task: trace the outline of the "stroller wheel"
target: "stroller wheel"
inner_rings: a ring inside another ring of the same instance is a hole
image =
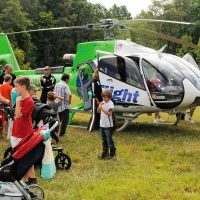
[[[6,150],[4,154],[4,159],[11,156],[13,152],[12,149],[12,147],[10,147],[7,149]]]
[[[30,196],[32,196],[32,198],[30,199],[35,200],[44,200],[44,192],[42,188],[36,184],[32,184],[34,185],[30,185],[28,186],[30,191]]]
[[[56,167],[60,169],[65,169],[67,171],[69,168],[70,170],[71,164],[71,159],[68,155],[63,153],[60,153],[56,156],[55,161]]]

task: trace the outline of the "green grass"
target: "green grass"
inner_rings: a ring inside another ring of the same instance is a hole
[[[124,132],[114,134],[114,139],[117,149],[117,159],[113,160],[101,161],[96,158],[101,149],[101,142],[98,132],[90,133],[83,129],[78,128],[68,127],[66,136],[62,140],[62,145],[67,153],[71,156],[73,163],[71,169],[67,172],[59,170],[54,178],[49,181],[45,181],[40,178],[37,169],[38,179],[38,184],[44,188],[47,200],[127,200],[142,199],[146,200],[175,199],[200,199],[200,112],[199,108],[194,114],[195,125],[190,125],[185,121],[180,123],[178,127],[143,123],[141,122],[153,121],[153,116],[142,115],[137,121],[142,123],[131,124]],[[81,114],[76,114],[74,124],[87,124],[89,116]],[[4,136],[0,140],[0,158],[2,158],[2,154],[9,145]],[[173,118],[166,115],[162,116],[167,120],[172,122]]]

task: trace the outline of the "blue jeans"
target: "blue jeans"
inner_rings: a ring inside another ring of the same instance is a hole
[[[100,130],[102,139],[102,143],[103,149],[108,149],[109,146],[110,150],[114,150],[115,149],[115,145],[112,138],[112,132],[111,128],[106,128],[100,127]]]

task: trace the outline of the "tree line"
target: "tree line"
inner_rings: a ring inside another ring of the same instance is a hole
[[[169,35],[174,37],[179,38],[187,42],[191,42],[198,45],[200,48],[200,40],[199,42],[200,34],[200,1],[198,0],[153,0],[151,5],[147,11],[142,11],[136,18],[158,19],[163,20],[170,20],[190,22],[197,24],[195,25],[191,25],[169,24],[167,23],[139,24],[135,26],[145,28]],[[168,45],[166,52],[175,54],[179,56],[183,56],[187,53],[190,53],[196,60],[200,65],[200,50],[190,48],[170,42],[163,40],[157,40],[154,38],[151,39],[140,34],[132,33],[135,41],[141,44],[158,49],[167,43]]]
[[[94,23],[98,23],[102,19],[111,18],[113,19],[124,20],[133,19],[126,6],[118,6],[114,4],[112,8],[108,9],[100,4],[93,4],[85,0],[11,0],[0,0],[0,32],[10,32],[33,29],[57,27],[70,26],[76,26]],[[76,46],[78,43],[96,40],[103,40],[104,36],[104,32],[100,30],[82,30],[67,30],[45,31],[8,36],[12,45],[16,56],[19,63],[24,69],[42,67],[46,65],[54,66],[63,65],[62,55],[65,53],[76,53]],[[197,25],[192,26],[158,23],[146,23],[130,24],[130,26],[152,30],[173,36],[200,45],[199,41],[200,33],[200,0],[153,0],[152,4],[147,11],[143,11],[135,18],[142,18],[161,19],[183,21],[188,21],[196,23]],[[129,31],[118,32],[114,35],[119,39],[125,39],[129,38],[134,42],[153,48],[158,49],[167,43],[168,45],[166,51],[172,53],[182,56],[188,52],[192,54],[200,64],[200,50],[196,50],[183,46],[163,40],[159,40],[142,34],[141,32]]]
[[[33,29],[57,27],[83,25],[91,23],[99,23],[99,19],[112,18],[116,18],[122,20],[131,19],[131,15],[125,6],[119,6],[113,5],[111,9],[106,9],[103,5],[90,3],[85,0],[19,0],[0,0],[0,32],[9,32]],[[55,66],[63,64],[62,57],[64,53],[75,53],[77,43],[95,40],[103,40],[104,35],[102,31],[78,30],[62,30],[58,31],[45,31],[8,36],[13,46],[15,54],[20,65],[25,67],[31,66],[32,68],[41,67],[45,65]]]

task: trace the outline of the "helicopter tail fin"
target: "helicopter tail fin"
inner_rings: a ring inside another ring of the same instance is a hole
[[[183,56],[183,60],[184,59],[193,65],[197,68],[199,69],[199,66],[198,65],[192,56],[188,53],[187,54]]]
[[[11,64],[13,66],[13,70],[16,71],[16,70],[20,70],[19,66],[13,51],[9,40],[6,34],[2,35],[0,33],[0,65],[3,64]]]

